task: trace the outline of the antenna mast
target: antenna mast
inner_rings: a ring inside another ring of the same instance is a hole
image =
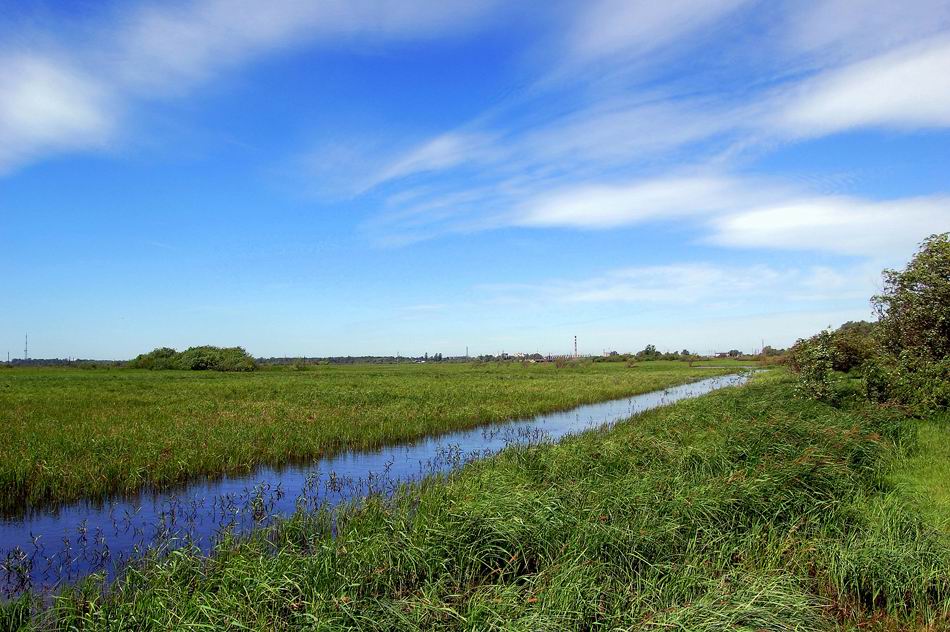
[[[25,334],[25,338],[24,357],[24,361],[28,360],[28,334]]]

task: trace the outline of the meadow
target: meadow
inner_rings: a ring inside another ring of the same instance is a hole
[[[196,476],[246,472],[261,464],[273,465],[310,459],[347,449],[363,449],[502,420],[573,407],[577,405],[655,390],[724,372],[688,367],[686,363],[657,361],[633,365],[580,362],[558,368],[551,364],[492,363],[325,366],[240,373],[111,369],[8,369],[0,371],[0,513],[15,514],[26,508],[178,484]]]
[[[104,595],[96,578],[67,591],[43,611],[26,596],[3,607],[7,625],[26,629],[457,630],[654,629],[693,630],[851,630],[946,629],[950,624],[950,539],[921,512],[918,492],[894,481],[895,473],[909,469],[921,453],[917,424],[892,408],[871,406],[860,396],[844,396],[833,405],[797,396],[791,376],[774,370],[741,388],[732,388],[650,412],[607,430],[591,431],[555,444],[514,447],[448,476],[406,487],[392,499],[373,498],[335,513],[300,514],[250,538],[223,542],[211,557],[182,552],[132,569]]]

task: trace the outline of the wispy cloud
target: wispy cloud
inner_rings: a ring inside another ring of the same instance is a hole
[[[899,253],[910,253],[923,238],[932,233],[950,230],[950,196],[936,196],[875,202],[848,197],[827,196],[810,198],[792,199],[780,204],[731,213],[715,219],[712,224],[714,233],[708,238],[712,243],[749,248],[816,250],[852,255],[891,257]]]
[[[767,188],[752,187],[731,178],[711,176],[685,176],[652,179],[620,185],[586,185],[543,194],[525,203],[512,222],[524,226],[552,226],[597,229],[636,224],[652,220],[667,220],[685,216],[707,216],[720,213],[771,196]]]
[[[616,55],[642,55],[674,42],[722,19],[731,12],[744,5],[750,4],[750,0],[673,0],[665,2],[654,2],[647,0],[598,0],[587,3],[584,11],[577,17],[568,37],[572,52],[581,60]]]
[[[950,3],[945,0],[916,0],[899,3],[888,0],[863,0],[859,3],[849,0],[819,0],[807,3],[789,3],[783,8],[784,22],[789,26],[780,36],[781,42],[790,52],[812,56],[823,65],[864,58],[938,33],[950,27]]]
[[[0,171],[44,155],[64,151],[102,147],[108,144],[116,132],[115,104],[110,88],[64,60],[24,52],[0,55]]]
[[[144,100],[180,96],[229,69],[252,58],[306,43],[326,42],[349,46],[358,52],[363,44],[419,37],[443,37],[461,29],[473,27],[494,3],[490,0],[463,2],[364,0],[325,0],[318,2],[284,0],[262,3],[249,0],[193,0],[184,2],[154,3],[134,8],[122,8],[108,22],[84,29],[85,36],[41,45],[11,44],[0,48],[0,172],[7,171],[32,160],[64,151],[101,148],[115,142],[130,104]],[[57,34],[47,33],[36,39],[49,43]]]
[[[488,285],[479,288],[497,302],[538,303],[553,305],[594,304],[630,304],[642,306],[701,306],[718,309],[740,309],[752,306],[768,305],[770,301],[778,301],[786,306],[792,303],[808,304],[846,300],[865,300],[875,288],[875,276],[867,266],[859,265],[837,270],[822,266],[782,268],[759,264],[742,266],[732,266],[701,262],[624,268],[607,271],[597,276],[583,279],[555,279],[533,284]]]
[[[775,132],[794,138],[822,135],[862,127],[880,127],[909,130],[950,126],[950,42],[950,38],[943,37],[920,44],[916,44],[820,75],[795,87],[786,95],[776,117],[767,119],[763,124],[767,129],[773,126]]]
[[[401,244],[442,234],[508,226],[604,229],[646,222],[689,218],[692,227],[716,244],[733,247],[809,248],[853,255],[904,247],[947,225],[945,198],[881,201],[827,197],[804,187],[739,177],[732,164],[752,147],[758,154],[780,145],[860,128],[913,130],[950,125],[950,44],[934,25],[950,25],[950,2],[919,1],[899,16],[892,38],[883,40],[888,25],[850,3],[831,1],[783,7],[788,32],[777,42],[758,40],[730,52],[753,68],[763,49],[773,51],[788,67],[772,68],[757,82],[707,87],[693,94],[676,88],[659,88],[642,70],[658,47],[694,46],[697,35],[755,5],[743,2],[693,3],[600,2],[586,5],[564,37],[577,59],[595,60],[615,73],[634,72],[634,83],[596,84],[596,99],[586,98],[591,85],[585,73],[562,75],[558,85],[541,87],[555,94],[574,93],[574,107],[556,110],[525,125],[514,116],[485,116],[416,146],[378,171],[377,184],[397,180],[399,185],[386,191],[380,215],[368,225],[379,240]],[[752,234],[753,219],[770,220],[801,210],[802,234],[817,231],[810,241],[791,235],[766,241]],[[840,224],[858,228],[848,244],[827,218],[841,213]],[[831,53],[850,42],[867,57]],[[858,237],[873,230],[887,231],[887,238]],[[835,16],[837,25],[823,24],[820,15]],[[698,175],[681,175],[691,163]],[[801,55],[814,57],[803,66]],[[918,34],[932,34],[923,42]]]

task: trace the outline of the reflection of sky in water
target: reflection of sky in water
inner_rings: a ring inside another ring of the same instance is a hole
[[[374,451],[349,452],[303,465],[261,468],[244,476],[200,480],[174,491],[147,493],[131,498],[119,498],[103,503],[84,501],[20,519],[0,522],[0,554],[4,567],[0,582],[8,594],[18,592],[29,579],[37,589],[103,570],[111,574],[125,560],[138,555],[148,546],[172,548],[190,544],[207,550],[224,529],[242,532],[280,516],[360,497],[370,493],[386,493],[399,484],[432,474],[450,471],[469,460],[490,455],[511,444],[559,439],[566,435],[609,424],[659,406],[745,382],[745,375],[712,378],[637,396],[583,406],[570,410],[421,439],[412,444],[384,447]]]

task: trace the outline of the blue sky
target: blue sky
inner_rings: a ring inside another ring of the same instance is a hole
[[[30,332],[32,357],[126,358],[157,346],[242,345],[255,355],[307,355],[535,352],[566,353],[577,334],[581,353],[656,347],[701,351],[785,345],[824,326],[871,316],[867,298],[878,289],[880,268],[906,263],[921,238],[950,228],[950,1],[891,1],[621,0],[570,2],[206,0],[134,3],[0,1],[0,353],[22,354],[24,332]]]

